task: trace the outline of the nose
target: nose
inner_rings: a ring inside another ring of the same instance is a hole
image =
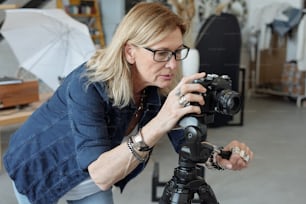
[[[176,60],[174,55],[172,55],[170,59],[166,64],[166,68],[174,69],[178,66],[178,62],[180,62]]]

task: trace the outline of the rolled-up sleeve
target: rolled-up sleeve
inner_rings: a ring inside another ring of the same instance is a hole
[[[106,102],[96,89],[95,85],[92,84],[86,87],[86,78],[84,77],[80,79],[72,80],[69,85],[67,94],[68,110],[68,114],[73,135],[75,139],[75,148],[77,156],[77,161],[79,165],[83,170],[87,170],[88,165],[92,162],[96,160],[102,153],[107,151],[111,149],[111,142],[108,136],[108,132],[106,120],[105,109]]]
[[[180,150],[182,146],[185,141],[184,130],[182,129],[176,129],[178,130],[173,130],[168,133],[168,136],[172,144],[172,145],[177,153],[179,153]]]

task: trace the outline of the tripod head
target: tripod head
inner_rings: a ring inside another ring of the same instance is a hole
[[[205,163],[209,158],[215,150],[216,146],[203,142],[206,139],[207,127],[200,119],[204,117],[191,116],[187,116],[182,119],[179,124],[184,130],[185,142],[182,146],[179,153],[179,166],[174,169],[174,174],[171,180],[167,182],[162,196],[159,202],[161,204],[190,204],[194,198],[194,194],[197,193],[199,197],[199,202],[203,204],[218,204],[218,202],[213,191],[209,185],[207,184],[202,176],[200,176],[199,172],[203,171],[203,167],[196,165],[199,163]],[[229,159],[230,154],[223,154]]]
[[[190,116],[186,116],[180,120],[179,124],[184,130],[185,142],[182,146],[180,150],[179,157],[179,165],[188,167],[189,165],[193,166],[197,163],[205,163],[209,157],[213,150],[213,147],[207,144],[202,142],[206,140],[207,134],[207,126],[200,120],[205,117]]]

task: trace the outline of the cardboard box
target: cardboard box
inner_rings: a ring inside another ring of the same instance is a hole
[[[289,95],[290,96],[295,96],[304,95],[305,91],[305,87],[304,86],[294,85],[287,85],[283,87],[283,91]]]
[[[286,39],[281,39],[277,34],[273,33],[271,41],[270,48],[269,49],[260,51],[260,61],[258,67],[259,65],[259,80],[258,85],[268,86],[269,89],[271,85],[279,85],[281,84],[281,80],[283,68],[285,63],[286,63],[286,56],[287,50],[286,43]]]
[[[306,77],[306,73],[298,70],[297,65],[296,63],[286,63],[284,66],[283,72],[282,74],[282,78],[281,83],[282,81],[282,86],[283,92],[287,93],[290,95],[294,96],[301,95],[305,95],[305,90],[306,82],[305,84]]]
[[[28,104],[39,100],[39,86],[38,81],[25,81],[21,83],[12,84],[8,84],[0,85],[0,109],[17,106],[22,105],[26,105]]]

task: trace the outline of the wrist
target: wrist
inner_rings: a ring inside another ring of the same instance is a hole
[[[214,150],[212,152],[210,156],[206,162],[205,165],[208,169],[225,170],[219,163],[220,159],[221,159],[219,155],[217,154],[219,154],[221,149],[224,149],[221,147],[213,146]]]
[[[144,152],[152,150],[153,147],[151,147],[145,143],[144,138],[142,134],[142,129],[140,128],[137,134],[133,136],[129,137],[131,138],[131,143],[134,149],[138,151]]]
[[[133,155],[140,163],[144,163],[145,162],[149,159],[149,155],[148,151],[146,152],[141,152],[135,149],[134,144],[132,140],[132,137],[129,137],[127,143],[127,145],[130,151]]]

